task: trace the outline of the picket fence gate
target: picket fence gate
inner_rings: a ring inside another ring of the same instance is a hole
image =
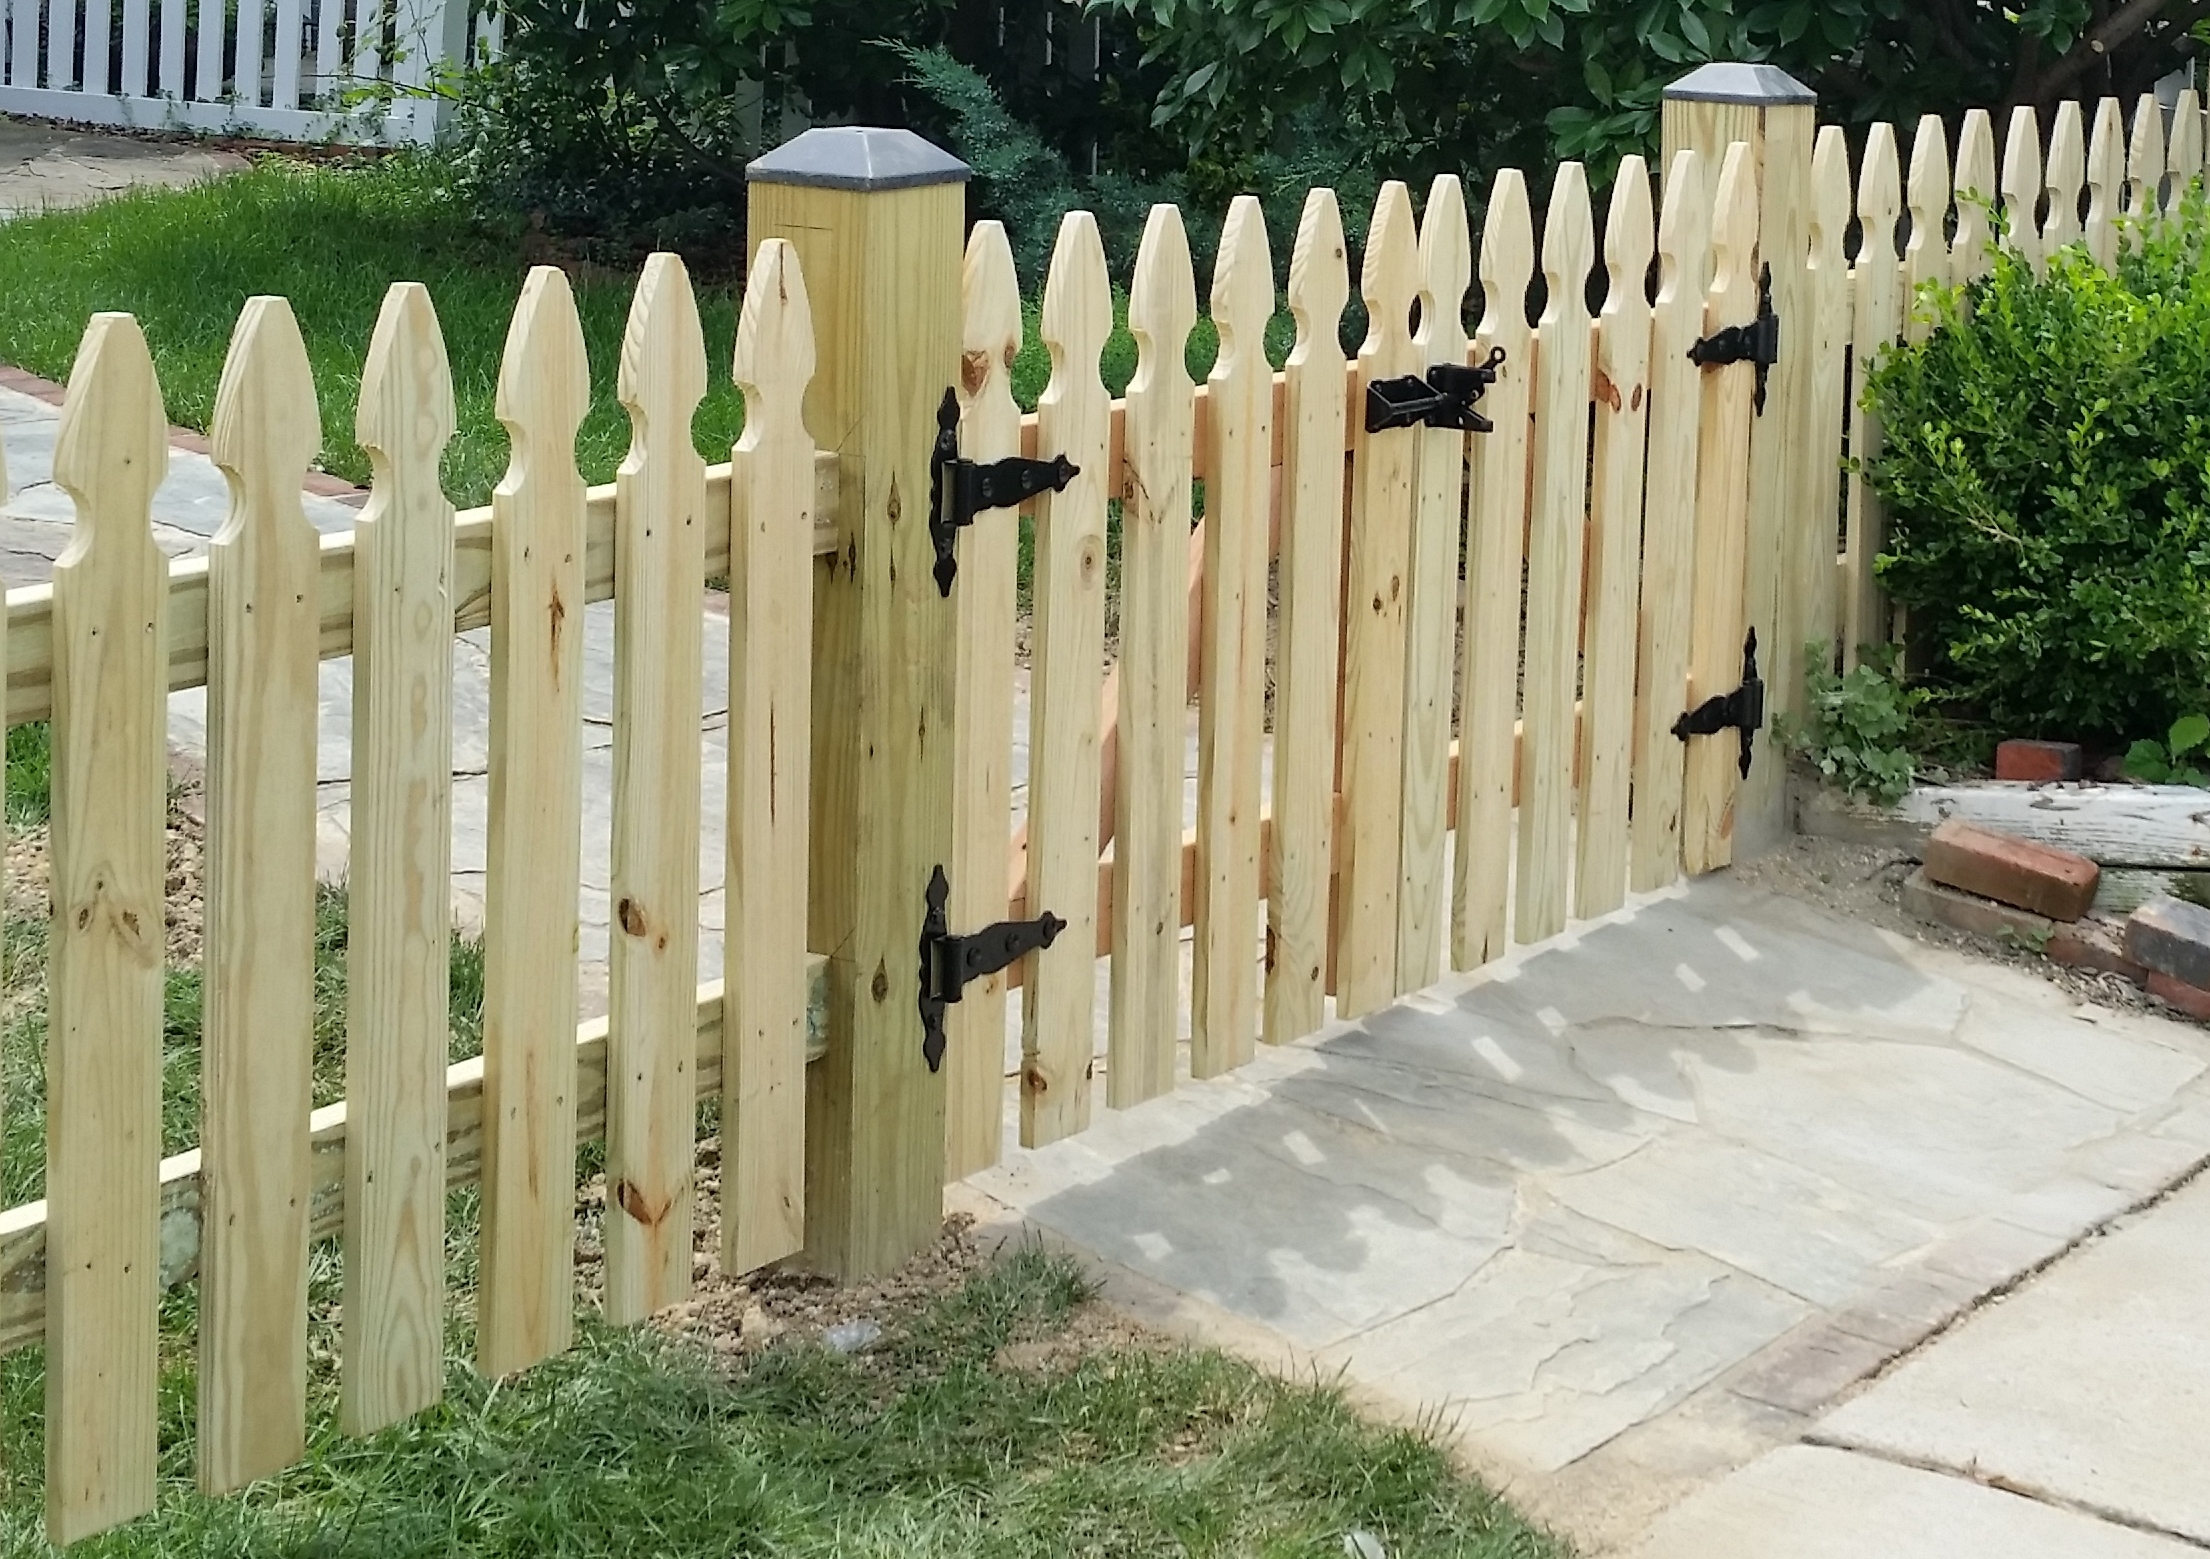
[[[353,535],[317,539],[297,497],[322,435],[312,380],[288,304],[258,297],[240,315],[210,434],[235,506],[206,558],[164,562],[148,511],[167,459],[166,420],[146,343],[129,315],[95,316],[71,377],[54,466],[79,515],[53,583],[6,597],[7,721],[54,721],[47,1200],[0,1213],[0,1350],[45,1343],[48,1530],[65,1543],[150,1510],[155,1496],[157,1304],[164,1287],[199,1279],[198,1478],[230,1491],[303,1454],[309,1243],[342,1236],[341,1428],[366,1434],[436,1401],[443,1380],[447,1187],[482,1181],[478,1367],[504,1375],[566,1348],[572,1331],[576,1143],[606,1138],[605,1314],[629,1324],[685,1297],[692,1281],[697,1099],[721,1094],[722,1268],[741,1273],[807,1248],[809,1082],[808,806],[836,776],[812,773],[817,576],[854,564],[849,469],[807,431],[817,325],[795,247],[770,238],[749,267],[734,358],[746,428],[727,465],[705,466],[689,431],[709,370],[683,265],[657,254],[639,280],[617,379],[634,438],[615,484],[586,490],[572,455],[590,392],[580,328],[561,273],[532,271],[508,336],[497,400],[514,456],[489,508],[455,516],[437,480],[453,390],[428,292],[395,284],[368,348],[356,429],[376,474]],[[1033,415],[1011,397],[1023,305],[1004,231],[980,222],[966,239],[956,400],[963,455],[1066,455],[1082,474],[1036,501],[1029,802],[1014,832],[1016,528],[1002,515],[967,530],[958,551],[952,913],[965,924],[1049,905],[1068,929],[949,1009],[942,1181],[1000,1158],[1008,991],[1024,989],[1019,1139],[1044,1145],[1089,1124],[1097,958],[1111,958],[1105,1104],[1128,1108],[1176,1086],[1185,1009],[1189,1075],[1205,1079],[1345,1019],[1729,859],[1741,734],[1674,735],[1681,713],[1739,681],[1750,570],[1775,569],[1793,631],[1844,651],[1883,636],[1875,497],[1840,461],[1878,447],[1844,390],[1885,344],[1927,327],[1911,291],[1980,274],[1996,188],[2030,258],[2078,240],[2102,263],[2200,172],[2204,119],[2190,95],[2171,122],[2147,99],[2126,145],[2117,104],[2059,109],[2046,162],[2029,112],[2014,118],[1999,183],[1988,116],[1965,116],[1953,172],[1941,120],[1922,121],[1912,150],[1906,247],[1894,131],[1873,125],[1856,180],[1838,127],[1816,137],[1803,252],[1760,252],[1751,148],[1674,155],[1659,192],[1640,157],[1621,162],[1602,231],[1603,307],[1584,304],[1600,249],[1585,173],[1569,162],[1552,177],[1539,247],[1522,174],[1492,177],[1477,251],[1458,179],[1381,188],[1358,277],[1371,329],[1354,357],[1337,335],[1351,284],[1335,194],[1309,192],[1281,292],[1257,201],[1229,210],[1208,298],[1221,350],[1202,386],[1184,366],[1199,295],[1179,211],[1154,208],[1127,289],[1138,368],[1117,402],[1098,374],[1114,297],[1094,218],[1066,215],[1039,302],[1053,376]],[[159,1160],[166,691],[210,692],[202,1146]],[[490,626],[493,706],[484,1055],[446,1065],[451,638]],[[310,1112],[316,664],[356,655],[346,1101]],[[611,1014],[576,1023],[582,606],[612,597],[617,621]],[[1693,344],[1758,317],[1763,267],[1792,267],[1810,317],[1785,323],[1798,388],[1766,405],[1796,451],[1779,558],[1755,558],[1749,516],[1758,365],[1697,366]],[[698,983],[700,585],[729,577],[731,640],[724,982]],[[1480,431],[1370,419],[1368,387],[1457,363],[1494,369]],[[1119,658],[1103,669],[1111,505],[1120,506]],[[1199,761],[1195,828],[1183,828],[1183,749],[1194,690]],[[1280,303],[1297,323],[1284,370],[1267,364],[1263,334]],[[917,971],[879,971],[875,999],[911,1003]]]

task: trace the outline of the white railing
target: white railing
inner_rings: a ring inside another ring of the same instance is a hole
[[[177,128],[299,141],[424,142],[434,137],[444,103],[428,90],[440,70],[474,52],[497,51],[497,21],[471,0],[0,0],[0,112],[143,129]]]

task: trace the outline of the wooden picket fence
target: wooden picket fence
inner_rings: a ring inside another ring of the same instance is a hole
[[[808,801],[813,559],[843,547],[837,458],[804,425],[815,323],[793,249],[770,240],[750,266],[734,359],[746,428],[727,465],[704,465],[690,435],[709,372],[689,280],[674,256],[653,256],[638,284],[617,380],[634,438],[615,484],[587,490],[571,453],[589,398],[582,335],[561,273],[539,268],[521,292],[498,387],[514,458],[488,509],[455,516],[437,480],[453,392],[429,294],[395,285],[369,345],[356,430],[375,461],[372,495],[352,535],[317,539],[297,497],[322,435],[312,380],[288,304],[255,298],[240,317],[211,429],[235,508],[206,558],[164,563],[149,530],[167,425],[146,344],[128,315],[96,316],[72,374],[54,467],[79,517],[52,584],[6,598],[7,719],[54,721],[47,1200],[0,1213],[0,1350],[45,1342],[48,1529],[64,1543],[147,1511],[155,1498],[157,1302],[164,1287],[199,1280],[198,1475],[210,1492],[234,1489],[301,1456],[307,1407],[306,1272],[311,1241],[342,1236],[341,1427],[366,1434],[436,1401],[444,1372],[446,1188],[483,1183],[477,1364],[503,1375],[569,1345],[578,1139],[606,1138],[605,1314],[630,1324],[686,1296],[692,1277],[696,1100],[722,1095],[722,1266],[741,1273],[806,1245]],[[1842,647],[1881,637],[1877,502],[1840,464],[1880,437],[1844,391],[1886,343],[1924,327],[1911,289],[1978,274],[1998,188],[2029,254],[2080,238],[2100,260],[2200,170],[2203,117],[2190,96],[2167,143],[2162,112],[2059,111],[2046,164],[2030,115],[2014,121],[1999,184],[1987,115],[1966,117],[1953,171],[1939,119],[1914,140],[1905,249],[1895,132],[1874,125],[1856,179],[1838,128],[1817,137],[1805,251],[1761,255],[1749,150],[1620,165],[1600,236],[1582,168],[1555,170],[1539,242],[1521,173],[1491,178],[1477,247],[1458,180],[1381,189],[1358,280],[1371,331],[1352,357],[1337,334],[1352,282],[1335,194],[1309,192],[1281,292],[1257,201],[1230,208],[1207,298],[1221,352],[1202,386],[1184,366],[1200,298],[1180,213],[1154,208],[1127,289],[1138,368],[1117,402],[1098,374],[1114,293],[1094,219],[1066,216],[1039,302],[1054,373],[1032,416],[1010,393],[1024,310],[1005,233],[983,222],[968,237],[957,385],[963,455],[1066,455],[1081,474],[1036,503],[1027,805],[1015,834],[1016,528],[1001,516],[960,541],[952,919],[961,927],[1050,907],[1068,931],[950,1009],[944,1179],[963,1179],[1001,1156],[1008,992],[1023,988],[1019,1138],[1040,1145],[1083,1131],[1093,1115],[1098,957],[1110,957],[1104,1103],[1138,1105],[1198,1077],[1351,1017],[1729,859],[1739,738],[1672,734],[1680,713],[1741,678],[1756,367],[1697,367],[1689,346],[1757,315],[1760,265],[1797,268],[1810,317],[1785,323],[1804,393],[1776,401],[1799,459],[1784,529],[1794,624]],[[195,1151],[159,1160],[166,692],[205,684],[209,703],[203,1139]],[[317,659],[356,656],[346,1101],[309,1110]],[[447,1066],[452,635],[491,627],[493,717],[483,1057]],[[612,1011],[577,1024],[582,608],[615,601]],[[726,573],[732,594],[724,982],[698,982],[700,583]],[[1485,431],[1367,425],[1367,385],[1454,363],[1494,366]],[[1118,662],[1103,665],[1113,505],[1121,544]],[[1282,303],[1297,323],[1285,369],[1267,364],[1264,330]],[[1184,756],[1195,688],[1196,826],[1184,829]],[[1864,241],[1844,264],[1853,190]]]

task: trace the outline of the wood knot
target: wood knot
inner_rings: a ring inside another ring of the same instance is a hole
[[[649,932],[649,921],[641,907],[632,898],[624,897],[617,906],[617,918],[624,932],[635,937],[644,937]]]
[[[979,392],[990,376],[990,353],[986,350],[968,350],[961,355],[961,386],[970,397]]]
[[[1624,399],[1617,385],[1609,376],[1599,369],[1594,374],[1593,386],[1595,399],[1607,405],[1616,413],[1624,408]]]
[[[1021,1080],[1024,1093],[1033,1096],[1042,1096],[1049,1091],[1048,1077],[1038,1068],[1032,1065],[1022,1069]]]
[[[662,1198],[656,1209],[634,1183],[625,1178],[617,1183],[616,1198],[625,1215],[648,1228],[656,1228],[666,1219],[673,1205],[673,1196]]]
[[[889,988],[886,967],[879,962],[870,985],[872,998],[879,1004],[887,999]]]

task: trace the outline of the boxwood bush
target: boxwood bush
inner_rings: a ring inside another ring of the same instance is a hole
[[[1868,401],[1888,428],[1886,446],[1867,474],[1890,508],[1888,543],[1876,566],[1886,587],[1907,610],[1913,652],[1933,686],[1975,708],[2005,733],[2115,742],[2165,730],[2175,718],[2210,705],[2210,271],[2204,264],[2210,213],[2198,189],[2174,218],[2134,234],[2113,275],[2075,249],[2053,256],[2043,277],[2007,253],[1971,288],[1919,300],[1939,321],[1928,340],[1889,352],[1868,378]]]

